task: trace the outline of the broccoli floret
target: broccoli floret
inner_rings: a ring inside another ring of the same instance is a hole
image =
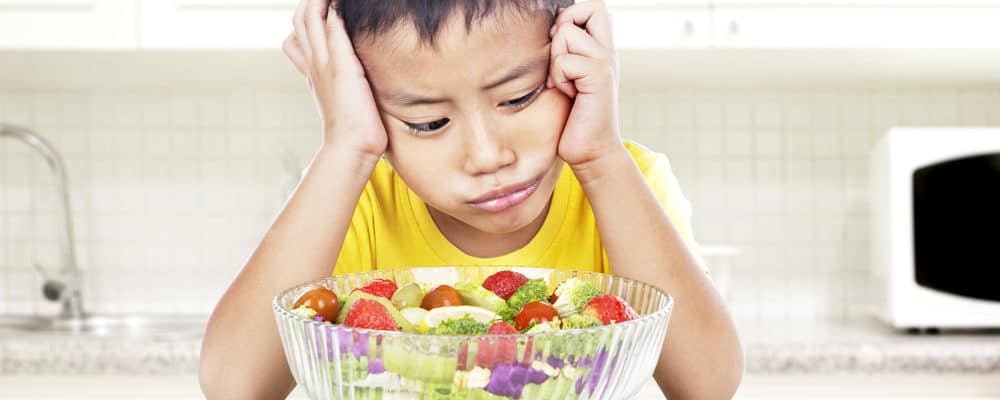
[[[452,335],[485,335],[488,331],[489,325],[478,321],[472,318],[469,314],[465,314],[462,318],[452,319],[447,320],[435,327],[431,329],[429,333],[433,334]]]
[[[565,318],[576,314],[582,310],[589,301],[603,293],[597,286],[590,282],[575,277],[568,279],[564,282],[556,289],[555,293],[558,297],[556,301],[553,305],[561,317]]]
[[[590,316],[586,316],[578,314],[562,319],[562,330],[581,329],[603,326],[600,320]]]
[[[549,297],[547,284],[544,279],[539,278],[530,280],[520,287],[508,298],[507,302],[515,315],[526,304],[533,301],[547,301]]]

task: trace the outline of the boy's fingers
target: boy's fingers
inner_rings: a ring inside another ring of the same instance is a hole
[[[297,42],[307,61],[311,61],[311,48],[308,40],[307,33],[304,23],[304,19],[305,13],[309,0],[301,0],[294,12],[292,22],[294,35],[296,36]]]
[[[598,59],[609,59],[608,50],[604,48],[591,36],[581,28],[571,23],[567,22],[558,26],[552,40],[552,55],[555,56],[559,54],[577,54]]]
[[[611,79],[602,79],[601,75],[605,73],[610,76],[613,72],[610,67],[594,59],[575,54],[563,54],[553,60],[550,70],[556,87],[571,98],[575,98],[578,93],[595,93],[603,89],[602,82],[611,82]]]
[[[327,0],[307,0],[308,2],[305,12],[304,24],[307,31],[313,61],[321,66],[328,66],[329,58],[329,54],[325,37],[326,31],[324,22],[321,14],[327,4]]]
[[[564,58],[571,55],[564,53],[553,57],[552,56],[549,72],[549,77],[554,87],[571,99],[576,97],[577,91],[573,79],[568,78],[566,72],[562,69],[565,63]]]
[[[572,23],[578,26],[584,27],[588,33],[592,36],[603,46],[609,49],[613,48],[613,41],[610,26],[610,18],[606,7],[603,1],[595,0],[575,4],[560,12],[557,16],[554,23],[558,26],[564,23]]]
[[[335,61],[336,66],[348,68],[352,65],[357,65],[357,63],[352,61],[357,59],[352,43],[347,33],[342,19],[336,11],[337,4],[337,0],[330,1],[326,22],[327,42],[330,53]]]
[[[294,33],[292,33],[284,40],[282,47],[283,51],[293,64],[300,74],[307,77],[307,61],[305,60],[305,56],[297,43]]]

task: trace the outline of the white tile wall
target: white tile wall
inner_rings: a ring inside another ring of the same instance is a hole
[[[695,236],[704,244],[738,245],[742,253],[731,260],[710,259],[710,267],[729,269],[732,277],[725,294],[737,318],[780,318],[837,319],[868,315],[872,298],[868,284],[868,227],[867,161],[869,146],[892,125],[934,125],[967,126],[1000,125],[1000,90],[857,89],[836,91],[758,90],[626,90],[621,97],[623,133],[667,154],[693,206]]]
[[[298,108],[312,111],[302,93],[194,92],[171,93],[91,92],[0,92],[0,122],[29,126],[53,142],[67,161],[79,263],[85,274],[85,306],[97,312],[207,313],[251,251],[281,204],[310,148],[317,144],[314,119]],[[7,137],[0,141],[0,246],[0,312],[29,312],[54,313],[58,307],[41,299],[41,277],[32,267],[36,262],[53,271],[59,266],[59,221],[53,197],[53,184],[45,164],[28,147]]]
[[[221,91],[131,92],[0,92],[0,122],[28,125],[54,142],[65,157],[69,171],[79,263],[86,275],[85,303],[96,312],[207,313],[247,257],[294,184],[295,177],[318,142],[318,123],[310,97],[304,89],[284,92]],[[729,262],[732,276],[726,295],[736,317],[841,318],[865,314],[871,296],[866,285],[868,213],[866,183],[868,148],[888,127],[901,124],[1000,125],[1000,91],[847,90],[843,91],[686,91],[625,89],[621,96],[623,134],[667,154],[694,209],[695,236],[703,243],[739,245],[742,253],[733,260],[709,259],[718,269]],[[57,266],[59,237],[51,179],[44,164],[24,145],[8,139],[0,143],[0,312],[56,312],[40,295],[41,278],[31,265]]]

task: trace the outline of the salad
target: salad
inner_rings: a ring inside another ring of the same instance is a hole
[[[603,292],[591,281],[571,276],[551,289],[544,279],[532,279],[514,270],[501,270],[479,282],[472,280],[433,286],[424,282],[410,282],[401,286],[389,279],[374,279],[348,293],[337,293],[323,286],[308,287],[297,296],[291,313],[320,322],[321,326],[336,325],[357,329],[340,330],[326,339],[326,347],[316,349],[331,361],[331,375],[349,382],[370,381],[373,388],[379,386],[379,379],[395,379],[423,394],[420,398],[437,399],[470,398],[481,399],[558,398],[589,397],[607,365],[617,364],[613,359],[609,364],[607,344],[614,331],[607,329],[586,329],[621,323],[640,317],[622,298]],[[442,335],[477,336],[471,340],[433,341]],[[572,332],[558,337],[530,336],[534,334],[557,331]],[[417,333],[422,335],[382,335],[365,330]],[[448,343],[462,343],[454,348],[446,348]]]

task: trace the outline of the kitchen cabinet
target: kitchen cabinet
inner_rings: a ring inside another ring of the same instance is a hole
[[[746,49],[998,49],[1000,34],[1000,0],[872,0],[862,1],[808,0],[606,0],[611,14],[616,46],[621,50]],[[131,50],[236,49],[279,50],[284,39],[292,30],[291,19],[297,0],[0,0],[0,49]]]
[[[615,47],[622,50],[670,49],[697,48],[709,48],[712,44],[712,27],[709,3],[704,1],[686,1],[676,0],[672,1],[652,0],[609,0],[607,4],[611,17]]]
[[[138,48],[146,49],[280,49],[284,38],[292,32],[292,15],[299,0],[140,0],[138,19]]]
[[[136,48],[136,20],[135,15],[136,3],[132,1],[110,0],[0,0],[0,49],[23,50],[67,50],[114,49],[131,50]]]
[[[1000,1],[885,1],[836,2],[832,1],[769,1],[730,0],[716,2],[713,6],[713,20],[714,46],[721,48],[884,49],[1000,49],[1000,26],[994,22],[1000,17]]]

